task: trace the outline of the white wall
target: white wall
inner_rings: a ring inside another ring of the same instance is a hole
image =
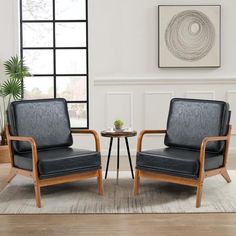
[[[4,80],[6,77],[4,73],[3,64],[3,62],[10,58],[13,54],[14,55],[18,53],[18,24],[17,20],[18,16],[17,5],[18,0],[0,0],[0,53],[0,82]]]
[[[236,107],[235,103],[236,99],[236,68],[235,64],[236,46],[236,30],[233,26],[236,21],[236,1],[212,0],[207,1],[203,0],[194,1],[192,0],[164,0],[160,1],[154,0],[103,0],[95,1],[89,0],[89,31],[91,98],[90,127],[101,130],[112,125],[111,121],[120,114],[119,117],[125,119],[127,124],[139,131],[144,128],[165,128],[170,97],[190,97],[225,100],[229,102],[233,111],[232,116],[232,122],[234,126],[231,148],[231,152],[236,150]],[[222,5],[222,67],[218,69],[161,69],[157,67],[158,47],[158,21],[157,8],[158,4],[218,4]],[[145,148],[151,148],[162,145],[162,141],[163,137],[152,137],[147,138],[145,144]],[[109,141],[102,137],[102,148],[107,149]],[[134,153],[135,147],[136,139],[131,140],[131,147]]]
[[[89,34],[90,50],[90,68],[93,79],[106,76],[109,77],[115,76],[124,77],[141,77],[172,78],[205,77],[218,78],[231,77],[236,75],[235,61],[236,49],[236,30],[234,26],[236,19],[235,8],[236,10],[236,0],[196,0],[141,0],[101,0],[97,1],[89,0],[89,26],[90,30]],[[158,69],[157,64],[158,49],[157,39],[158,35],[157,6],[159,4],[222,4],[222,67],[218,69]]]
[[[191,0],[164,0],[160,1],[156,0],[89,0],[89,50],[90,72],[90,127],[99,131],[111,126],[111,122],[119,113],[121,118],[125,119],[126,123],[138,131],[144,128],[165,128],[166,119],[170,97],[191,97],[229,100],[233,112],[232,122],[235,127],[230,151],[236,150],[236,114],[236,102],[236,68],[235,64],[236,46],[236,31],[234,25],[236,21],[236,0],[210,0],[206,1],[202,0],[195,1]],[[222,67],[218,69],[158,69],[157,64],[158,49],[157,44],[157,4],[222,4]],[[0,60],[3,61],[16,53],[18,44],[16,0],[0,0]],[[145,147],[162,146],[162,137],[152,137],[146,138]],[[85,136],[79,144],[90,147],[89,137]],[[105,153],[108,145],[108,139],[102,138],[102,148]],[[135,152],[136,138],[131,138],[131,149]],[[0,78],[2,78],[2,72],[0,68]],[[122,143],[122,149],[126,147]]]

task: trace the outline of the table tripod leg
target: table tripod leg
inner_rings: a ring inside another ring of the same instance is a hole
[[[117,181],[119,177],[119,162],[120,148],[120,139],[118,136],[117,141]]]
[[[106,180],[107,176],[109,165],[111,153],[111,150],[113,141],[113,137],[111,137],[110,140],[109,150],[108,155],[107,163],[106,168],[105,178]]]
[[[128,139],[126,136],[125,139],[128,155],[129,161],[131,173],[133,179],[134,179],[134,175],[133,170],[131,158],[129,146]]]

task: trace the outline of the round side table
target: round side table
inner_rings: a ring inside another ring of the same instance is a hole
[[[120,148],[120,138],[125,138],[125,140],[128,156],[130,167],[132,177],[134,180],[134,176],[132,164],[130,152],[128,140],[129,137],[133,137],[137,135],[137,132],[133,130],[131,131],[128,130],[120,131],[105,130],[101,132],[101,136],[110,138],[110,142],[109,146],[108,157],[106,167],[105,178],[106,180],[109,166],[111,152],[113,140],[113,138],[117,138],[117,180],[119,177],[119,166]]]

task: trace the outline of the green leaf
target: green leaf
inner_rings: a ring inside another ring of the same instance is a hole
[[[22,89],[22,84],[21,80],[17,79],[9,79],[3,83],[2,86],[2,92],[3,96],[8,96],[8,95],[13,97],[14,101],[15,100],[21,99]]]
[[[4,63],[5,71],[6,74],[9,75],[10,78],[13,79],[23,80],[24,77],[29,76],[30,76],[29,69],[28,67],[24,65],[24,60],[19,58],[17,55],[16,56],[12,56],[9,60]]]
[[[1,84],[0,86],[0,97],[4,97],[4,94],[3,89]]]

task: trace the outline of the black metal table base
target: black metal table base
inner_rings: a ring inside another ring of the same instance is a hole
[[[131,158],[129,146],[128,139],[129,138],[125,137],[125,141],[128,155],[129,162],[131,174],[133,179],[134,179],[134,175],[133,170]],[[111,152],[113,141],[113,137],[111,137],[110,140],[108,155],[107,163],[106,166],[105,179],[107,179],[108,170],[110,161]],[[120,137],[118,137],[117,140],[117,180],[119,177],[119,167],[120,151]]]

